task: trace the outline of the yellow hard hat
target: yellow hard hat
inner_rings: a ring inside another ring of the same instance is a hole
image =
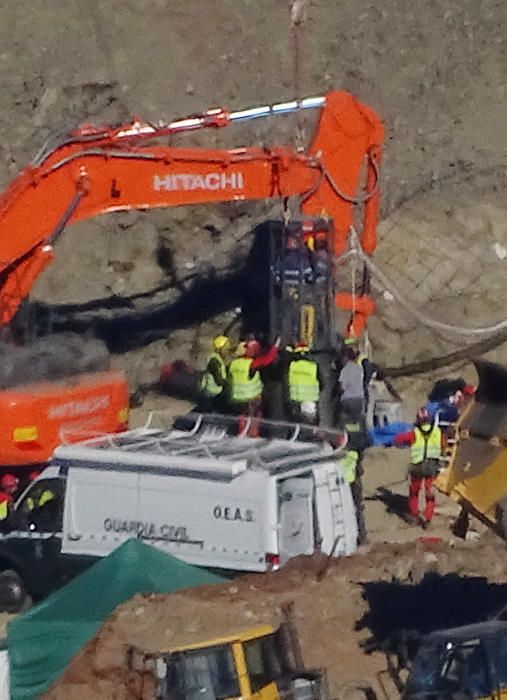
[[[215,350],[217,350],[228,349],[230,345],[229,339],[225,336],[223,335],[219,335],[214,338],[213,342],[213,346]]]

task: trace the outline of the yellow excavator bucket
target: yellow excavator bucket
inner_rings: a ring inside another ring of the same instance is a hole
[[[448,468],[438,477],[437,487],[463,506],[464,510],[478,517],[501,536],[507,539],[507,368],[490,362],[478,361],[474,363],[479,377],[479,385],[474,398],[466,408],[457,426],[457,445]]]

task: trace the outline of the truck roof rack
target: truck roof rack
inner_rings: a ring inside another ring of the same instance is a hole
[[[337,430],[275,421],[259,420],[257,428],[261,437],[247,437],[252,425],[246,419],[246,427],[239,430],[237,417],[191,413],[174,421],[173,429],[155,427],[157,417],[153,414],[143,428],[86,440],[79,443],[58,447],[54,455],[65,470],[65,463],[78,459],[80,467],[119,470],[134,470],[161,471],[181,475],[201,477],[205,474],[214,479],[231,479],[248,469],[262,469],[274,474],[305,466],[316,461],[329,458],[332,443],[338,451],[345,449],[347,442],[346,433]]]

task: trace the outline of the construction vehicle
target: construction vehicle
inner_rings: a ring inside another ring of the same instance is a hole
[[[0,324],[7,324],[12,320],[36,279],[53,258],[53,247],[67,225],[109,212],[227,201],[297,198],[301,217],[322,217],[334,223],[334,253],[339,256],[345,251],[351,227],[356,224],[354,205],[363,206],[361,246],[368,255],[374,251],[376,243],[376,223],[379,205],[379,164],[384,135],[383,125],[376,113],[346,92],[331,92],[324,96],[231,112],[223,109],[212,109],[200,115],[156,125],[138,121],[116,127],[85,125],[44,146],[30,165],[13,181],[0,200],[0,236],[3,248],[0,266]],[[316,132],[309,148],[303,151],[282,147],[246,147],[222,150],[160,146],[160,139],[205,128],[219,129],[229,125],[308,109],[321,110]],[[338,294],[336,301],[341,307],[354,312],[357,329],[361,329],[374,306],[367,296]],[[364,176],[365,193],[359,193]]]
[[[203,697],[207,700],[226,700],[238,697],[278,699],[287,697],[296,700],[326,700],[329,696],[325,670],[305,670],[302,662],[297,635],[283,623],[278,629],[265,625],[198,642],[177,643],[160,650],[148,651],[132,646],[128,648],[126,664],[131,674],[130,687],[136,688],[138,698],[160,700],[190,700]],[[405,683],[397,672],[391,673],[396,687],[396,697],[405,700],[504,700],[507,696],[507,623],[496,620],[432,633],[423,638]],[[368,700],[378,700],[378,695],[369,684],[353,683],[345,686],[356,699],[361,694]],[[393,695],[381,684],[384,700],[394,700]]]
[[[505,700],[507,696],[507,622],[498,618],[488,621],[434,632],[416,640],[417,635],[407,634],[404,639],[398,640],[397,653],[387,655],[388,668],[378,675],[383,700],[393,700],[400,697],[404,700]],[[387,672],[396,689],[395,696],[387,689],[382,677]],[[411,662],[408,647],[416,644],[418,648]]]
[[[361,246],[370,255],[377,244],[375,231],[379,203],[378,174],[384,133],[382,124],[376,113],[345,92],[331,92],[324,96],[230,112],[223,109],[211,109],[199,115],[155,125],[137,120],[117,127],[84,125],[46,144],[31,163],[13,181],[0,199],[0,326],[5,326],[13,320],[40,273],[53,260],[53,247],[67,225],[109,212],[215,202],[268,199],[297,200],[300,218],[321,217],[334,231],[333,255],[340,255],[345,251],[350,229],[358,220],[356,208],[362,208]],[[321,110],[316,133],[308,150],[294,150],[284,147],[245,147],[222,150],[175,147],[161,144],[161,140],[200,129],[220,129],[229,125],[308,109]],[[33,390],[38,394],[38,423],[24,414],[23,402],[0,401],[11,413],[9,424],[23,429],[16,434],[32,438],[37,431],[40,438],[45,431],[38,424],[48,420],[49,406],[61,391],[60,403],[77,401],[84,387],[79,378],[73,377],[74,393],[59,386],[41,386]],[[360,332],[374,307],[367,294],[334,293],[328,285],[319,285],[318,304],[333,302],[353,313],[355,328]],[[300,294],[296,312],[308,335],[314,325],[314,314],[306,294]],[[109,380],[96,376],[92,396],[102,396]],[[41,447],[37,460],[46,459],[55,441],[49,439]],[[110,410],[109,430],[117,429],[117,405]],[[332,341],[326,325],[327,346]],[[328,308],[319,318],[331,316]],[[329,278],[334,280],[331,263]]]
[[[499,621],[491,621],[432,633],[425,638],[416,656],[402,696],[404,700],[414,700],[460,698],[467,700],[505,700],[507,696],[507,622]]]
[[[479,384],[474,396],[469,401],[453,430],[449,443],[449,465],[440,475],[436,483],[439,489],[454,499],[462,508],[462,512],[455,525],[456,534],[465,535],[471,514],[476,517],[503,538],[507,538],[507,369],[494,363],[480,360],[474,363],[479,377]]]
[[[47,463],[55,447],[63,441],[82,439],[87,436],[124,430],[128,425],[129,396],[126,378],[123,372],[111,370],[111,360],[105,343],[93,338],[84,338],[74,333],[60,333],[36,339],[29,345],[0,342],[0,470],[12,472],[17,475],[23,488],[31,472],[40,471]]]
[[[219,637],[198,642],[174,643],[170,647],[153,651],[142,650],[132,646],[127,651],[126,664],[133,677],[139,679],[136,684],[139,698],[158,700],[193,700],[199,698],[206,700],[226,700],[240,697],[244,699],[277,700],[284,698],[295,700],[328,700],[326,676],[322,669],[305,669],[295,625],[287,613],[284,620],[278,628],[266,624],[248,629],[236,630]]]
[[[0,468],[15,473],[22,479],[27,477],[29,472],[46,466],[55,448],[64,441],[70,442],[89,436],[124,431],[128,426],[129,398],[127,381],[123,371],[106,371],[75,375],[66,379],[29,383],[0,391]]]

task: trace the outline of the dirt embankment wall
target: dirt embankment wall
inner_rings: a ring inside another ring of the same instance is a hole
[[[333,87],[350,90],[377,109],[386,121],[387,137],[383,171],[384,215],[378,259],[415,302],[451,320],[477,324],[497,319],[506,302],[505,267],[507,263],[492,246],[507,243],[504,185],[501,174],[507,153],[507,135],[501,127],[505,114],[507,61],[504,29],[507,19],[507,5],[501,0],[436,0],[408,5],[404,0],[388,0],[380,4],[364,0],[312,0],[304,40],[304,92],[315,95]],[[292,98],[292,61],[286,0],[195,0],[191,2],[159,0],[68,0],[63,13],[60,0],[5,2],[0,29],[0,182],[5,183],[24,165],[48,135],[83,121],[117,121],[135,113],[152,120],[188,114],[217,104],[234,108]],[[239,243],[266,211],[262,206],[196,208],[103,218],[69,230],[58,246],[57,259],[37,284],[34,297],[52,302],[80,301],[113,294],[127,296],[168,282],[173,299],[184,275],[223,269],[233,262]],[[379,361],[397,364],[448,349],[430,333],[420,333],[378,289],[380,317],[371,327]],[[253,124],[238,133],[237,144],[270,141],[270,134]],[[221,233],[218,242],[210,243],[210,223]],[[289,134],[281,130],[276,138],[289,140]]]

